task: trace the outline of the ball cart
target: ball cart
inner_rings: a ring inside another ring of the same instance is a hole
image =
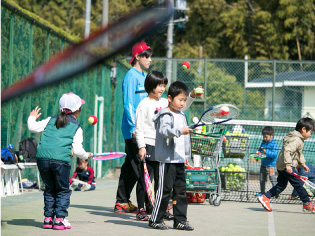
[[[186,184],[188,193],[196,193],[203,194],[209,198],[209,202],[211,205],[218,206],[221,204],[221,181],[219,169],[219,165],[221,156],[222,148],[222,143],[225,135],[219,134],[203,134],[191,133],[192,155],[197,155],[201,156],[201,167],[187,168],[186,171]]]

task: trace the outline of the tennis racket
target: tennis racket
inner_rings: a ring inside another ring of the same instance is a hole
[[[226,122],[234,118],[239,115],[239,110],[236,106],[229,104],[221,104],[212,107],[205,111],[200,118],[198,122],[194,125],[190,126],[191,129],[195,129],[195,128],[200,126],[207,125],[218,124]],[[216,119],[220,119],[220,121],[216,121]]]
[[[304,176],[301,176],[297,174],[294,172],[291,173],[302,181],[310,188],[313,190],[315,190],[315,183],[312,182],[308,180],[308,178]]]
[[[150,177],[148,172],[146,162],[144,157],[143,159],[144,175],[144,177],[146,189],[147,194],[151,205],[154,206],[155,197],[154,196],[154,191]]]
[[[256,159],[256,160],[263,159],[267,157],[267,155],[263,153],[258,151],[259,152],[253,153],[252,152],[249,156]]]
[[[93,160],[104,161],[117,159],[122,158],[126,156],[126,153],[122,152],[109,152],[105,153],[99,153],[93,154]]]
[[[39,67],[29,75],[6,88],[1,93],[1,99],[2,103],[6,102],[13,98],[42,87],[56,83],[63,80],[68,79],[78,74],[87,70],[129,47],[154,31],[167,22],[173,13],[173,0],[167,0],[162,3],[142,10],[123,18],[107,27],[96,32],[87,39],[82,42],[71,47],[58,54],[48,61]]]

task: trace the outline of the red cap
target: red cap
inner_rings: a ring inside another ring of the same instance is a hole
[[[132,57],[130,61],[129,62],[130,65],[134,59],[136,55],[137,54],[142,52],[148,49],[150,49],[150,45],[149,47],[145,42],[138,42],[140,43],[136,43],[132,48]]]

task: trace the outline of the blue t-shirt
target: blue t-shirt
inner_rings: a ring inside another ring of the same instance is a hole
[[[141,74],[136,68],[131,68],[126,74],[123,81],[122,86],[123,100],[123,104],[124,110],[122,122],[122,132],[125,139],[132,139],[132,133],[135,129],[135,124],[136,110],[141,100],[142,100],[149,95],[145,92],[144,83],[147,74],[143,72]]]
[[[272,140],[267,143],[263,140],[260,147],[262,147],[266,150],[266,155],[267,157],[263,159],[261,159],[261,165],[264,166],[276,166],[276,162],[279,150],[277,145],[274,139],[274,137]],[[259,151],[262,151],[262,149],[260,148],[259,147]]]

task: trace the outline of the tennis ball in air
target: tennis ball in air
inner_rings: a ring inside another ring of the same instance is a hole
[[[204,92],[202,88],[200,87],[194,89],[194,94],[197,96],[201,96]]]
[[[229,107],[225,106],[223,106],[220,110],[220,114],[223,116],[227,115],[231,112],[230,111]]]
[[[97,123],[97,117],[93,115],[91,115],[88,119],[89,124],[94,125]]]
[[[190,67],[190,63],[186,61],[185,62],[184,61],[182,65],[184,69],[189,69]]]

